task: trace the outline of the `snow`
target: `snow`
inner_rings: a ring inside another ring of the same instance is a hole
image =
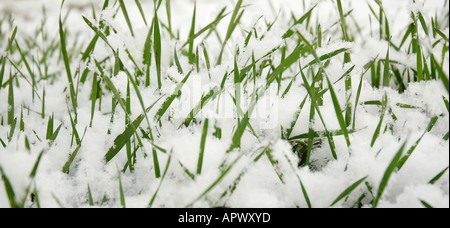
[[[299,159],[292,151],[292,145],[286,140],[281,139],[280,127],[289,128],[303,99],[308,94],[298,76],[287,95],[282,98],[281,94],[298,70],[296,64],[282,74],[290,79],[283,81],[280,94],[274,86],[261,98],[250,121],[259,138],[247,130],[241,139],[241,147],[228,153],[237,124],[236,108],[232,99],[235,87],[232,73],[228,78],[219,101],[208,103],[198,115],[198,122],[188,128],[180,127],[191,110],[210,89],[220,85],[224,74],[233,70],[236,47],[240,50],[238,65],[240,69],[251,63],[252,52],[257,60],[275,48],[285,45],[292,49],[297,43],[282,39],[283,32],[290,28],[291,10],[297,19],[317,3],[312,20],[320,22],[324,31],[340,20],[334,1],[310,1],[304,6],[296,0],[275,1],[245,0],[246,10],[240,24],[225,48],[223,64],[211,67],[209,74],[205,67],[198,72],[194,70],[182,90],[182,96],[174,101],[160,123],[152,118],[167,97],[171,95],[191,67],[186,57],[178,53],[184,74],[180,74],[175,66],[171,66],[174,48],[179,48],[188,37],[194,4],[187,0],[172,0],[172,24],[180,35],[180,42],[174,42],[162,27],[162,88],[157,90],[156,69],[153,59],[150,70],[151,84],[150,88],[139,87],[144,102],[147,107],[163,97],[148,114],[157,146],[167,149],[166,153],[156,150],[162,175],[170,155],[171,159],[166,178],[155,178],[154,157],[150,141],[143,139],[143,147],[136,152],[135,172],[121,172],[127,161],[125,148],[109,163],[105,162],[104,155],[114,143],[114,139],[125,130],[125,115],[119,104],[111,124],[112,96],[102,84],[103,93],[101,111],[97,105],[92,128],[88,127],[90,122],[92,73],[88,76],[87,83],[79,86],[77,131],[83,139],[79,152],[72,164],[69,174],[62,173],[62,168],[75,148],[68,108],[71,104],[63,62],[50,58],[49,71],[58,75],[53,84],[42,81],[37,84],[40,96],[44,87],[46,92],[46,119],[40,119],[41,102],[38,98],[32,99],[32,88],[24,81],[14,89],[15,117],[20,118],[21,107],[29,107],[30,111],[24,109],[24,133],[17,130],[10,143],[6,140],[11,128],[6,123],[0,126],[0,138],[7,143],[7,147],[0,146],[0,166],[12,185],[18,202],[25,196],[27,187],[37,191],[41,207],[88,207],[88,185],[97,207],[120,207],[119,176],[120,172],[127,207],[147,207],[157,188],[162,185],[152,207],[212,207],[217,206],[238,207],[307,207],[298,178],[303,182],[313,207],[329,207],[339,194],[356,181],[364,177],[375,193],[392,158],[405,141],[407,150],[424,134],[419,144],[401,170],[392,175],[378,207],[423,207],[421,200],[435,207],[449,207],[449,174],[447,170],[435,185],[427,183],[449,165],[449,141],[442,139],[449,130],[449,114],[442,99],[449,96],[441,81],[411,82],[403,94],[392,88],[373,89],[370,83],[370,71],[362,77],[362,90],[355,119],[357,132],[350,135],[351,146],[347,146],[343,136],[334,137],[338,159],[334,161],[326,138],[322,138],[322,146],[313,150],[311,167],[297,167]],[[64,28],[79,37],[68,37],[68,44],[77,39],[84,49],[94,34],[82,19],[82,15],[93,21],[90,6],[94,5],[97,15],[117,30],[107,38],[111,45],[118,49],[121,59],[127,59],[126,47],[139,65],[143,62],[143,48],[149,27],[145,25],[134,3],[126,3],[136,36],[131,36],[122,14],[113,17],[116,7],[109,7],[100,14],[102,1],[88,0],[66,0],[62,15],[71,10]],[[357,39],[352,42],[343,42],[339,32],[325,34],[322,48],[316,49],[319,56],[341,48],[350,49],[352,62],[342,67],[343,55],[337,55],[327,68],[327,74],[333,83],[354,64],[356,68],[351,72],[353,106],[364,65],[374,57],[385,58],[389,43],[370,37],[371,28],[377,32],[379,24],[373,17],[370,23],[367,1],[343,1],[345,9],[355,8],[351,16],[362,26],[363,40]],[[18,37],[30,36],[43,20],[42,7],[46,8],[47,18],[45,29],[50,37],[58,37],[58,20],[60,5],[48,0],[3,0],[0,4],[0,16],[12,13],[18,28]],[[410,10],[420,11],[427,20],[441,10],[444,0],[428,1],[382,1],[390,23],[394,43],[401,41],[403,31],[411,21]],[[223,7],[227,6],[227,12],[234,7],[233,1],[197,0],[197,31],[214,19]],[[382,100],[385,94],[388,98],[388,106],[396,116],[396,121],[386,112],[380,135],[372,148],[371,140],[380,119],[381,106],[363,105],[365,101]],[[329,130],[340,130],[330,94],[326,93],[320,111]],[[362,201],[364,207],[370,206],[370,198],[366,185],[362,184],[352,192],[346,202],[341,201],[334,207],[352,207],[362,194],[366,194]],[[290,136],[308,133],[311,103],[308,99]],[[184,169],[196,174],[205,117],[209,119],[202,173],[192,180]],[[390,48],[390,57],[407,67],[416,68],[416,56]],[[62,128],[55,143],[45,140],[48,118],[53,113],[55,117],[54,129],[62,123]],[[213,64],[220,51],[221,45],[212,33],[205,46]],[[7,122],[8,87],[0,88],[0,120]],[[128,79],[125,71],[110,79],[125,98]],[[143,111],[135,91],[131,85],[131,117],[134,121]],[[112,53],[100,38],[91,59],[103,59]],[[196,199],[219,178],[226,167],[239,156],[242,156],[218,184],[202,198]],[[243,92],[241,109],[245,112],[249,107],[253,82],[249,82],[247,91]],[[334,85],[341,107],[345,102],[345,84],[343,79]],[[4,180],[0,180],[0,207],[10,207],[4,185]],[[71,66],[73,70],[80,66],[96,72],[94,63],[79,63],[80,56],[76,56]],[[246,33],[254,27],[259,36],[264,35],[262,40],[252,38],[247,46],[243,45]],[[265,155],[255,162],[255,158],[266,148],[270,148],[272,156],[278,162],[275,168]],[[149,24],[153,17],[153,1],[142,1]],[[34,179],[29,176],[39,153],[45,151]],[[222,40],[226,33],[230,15],[217,28]],[[0,36],[9,36],[12,30],[5,21],[0,27]],[[440,117],[433,129],[424,135],[431,117]],[[323,123],[317,117],[312,127],[319,132],[324,130]],[[168,23],[163,5],[158,13],[162,23]],[[449,56],[447,51],[444,57],[444,71],[448,75]],[[272,59],[275,66],[280,63],[281,55],[277,50]],[[220,197],[236,182],[234,194]],[[315,59],[310,56],[299,59],[303,66]],[[256,85],[264,85],[267,71],[263,71],[263,77],[257,79]],[[278,18],[269,32],[265,32],[266,22],[271,22]],[[222,130],[221,140],[213,135],[217,127]],[[204,64],[203,49],[199,46],[200,64]],[[130,60],[123,63],[129,69],[136,67]],[[0,57],[5,53],[6,45],[0,44]],[[36,207],[28,196],[25,206]],[[283,183],[278,176],[275,169],[280,169],[283,174]],[[25,137],[31,142],[30,152],[25,146]],[[418,108],[402,108],[397,104],[407,104]],[[37,38],[40,46],[51,45]],[[15,53],[11,58],[17,61],[21,58]],[[294,29],[305,31],[303,24]],[[13,69],[7,68],[4,75],[8,75]],[[20,47],[27,46],[19,38]],[[314,40],[312,36],[305,35],[307,40]],[[100,204],[105,195],[109,200]],[[435,49],[443,50],[440,43]],[[442,53],[436,53],[440,60]]]

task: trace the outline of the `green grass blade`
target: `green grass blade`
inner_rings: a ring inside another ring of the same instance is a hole
[[[73,152],[74,153],[71,153],[68,160],[63,167],[62,172],[68,174],[69,174],[71,164],[72,164],[75,159],[75,158],[77,155],[81,147],[81,144],[79,144]]]
[[[197,166],[197,174],[200,175],[202,171],[203,161],[204,154],[205,150],[206,140],[208,132],[208,128],[209,120],[207,119],[205,119],[205,121],[202,134],[200,148],[200,152],[198,161]]]
[[[203,107],[204,107],[212,100],[221,92],[218,87],[214,87],[214,88],[210,90],[207,94],[203,95],[200,101],[197,105],[197,106],[193,108],[184,122],[184,124],[187,128],[188,127],[197,114],[201,111]]]
[[[88,183],[88,200],[89,204],[91,207],[94,206],[94,202],[91,191],[90,186]]]
[[[303,183],[299,177],[297,176],[298,179],[300,183],[302,191],[302,193],[304,197],[307,204],[308,208],[312,208],[312,205],[310,199],[308,195],[305,187]]]
[[[173,151],[171,151],[167,160],[164,172],[159,184],[148,205],[148,208],[150,208],[152,207],[162,185],[168,172],[170,165],[172,157],[172,155]]]
[[[47,130],[46,139],[50,139],[50,138],[53,134],[53,116],[49,116],[49,118],[47,126]]]
[[[160,108],[156,114],[155,119],[159,121],[168,109],[172,103],[178,95],[184,85],[190,76],[192,72],[192,69],[177,86],[175,90],[171,96],[167,98]]]
[[[45,151],[41,151],[35,163],[31,172],[30,173],[29,177],[32,179],[35,177],[38,169],[38,167],[40,163],[42,157]]]
[[[153,22],[154,30],[153,35],[154,33],[153,47],[155,56],[155,60],[157,72],[158,85],[158,89],[161,89],[162,85],[161,78],[161,52],[162,54],[161,47],[161,35],[159,26],[159,22],[157,12],[157,10],[155,10],[155,14]]]
[[[193,204],[202,198],[218,185],[229,172],[236,164],[242,157],[243,154],[240,154],[237,158],[233,160],[233,161],[229,166],[225,168],[217,179],[204,191],[194,200],[189,204],[185,207],[189,208],[193,206]]]
[[[3,57],[0,60],[1,67],[0,70],[0,90],[1,90],[3,82],[4,75],[5,71],[6,61],[6,57],[1,56]]]
[[[440,78],[443,83],[443,84],[447,91],[448,94],[449,92],[449,81],[448,77],[445,73],[442,66],[439,64],[438,63],[433,55],[430,56],[432,62],[434,63],[438,72]]]
[[[381,128],[385,114],[387,106],[387,96],[386,94],[383,98],[382,104],[382,108],[380,118],[380,120],[374,133],[372,137],[371,146],[372,147],[373,147],[380,133],[381,129]]]
[[[439,173],[429,181],[429,184],[435,184],[444,174],[449,168],[450,167],[447,167]]]
[[[319,106],[317,103],[317,97],[316,93],[313,88],[311,88],[306,78],[306,77],[300,67],[301,75],[303,80],[303,84],[305,87],[311,99],[311,105],[310,112],[309,123],[312,124],[314,117],[314,111],[316,111],[319,116],[322,123],[325,129],[325,134],[329,143],[330,148],[333,158],[337,159],[337,155],[336,153],[334,141],[332,137],[332,135],[328,130],[326,126],[325,122],[319,108]],[[312,149],[314,131],[310,125],[308,135],[308,151],[306,159],[304,164],[302,165],[308,165],[309,160],[309,156]],[[310,84],[314,86],[314,81]]]
[[[421,136],[415,143],[415,144],[411,146],[411,147],[401,159],[399,160],[397,168],[400,170],[409,158],[413,153],[416,148],[421,141],[423,137],[424,137],[426,133],[431,131],[438,119],[438,117],[436,116],[431,119],[426,130]]]
[[[267,85],[270,85],[281,73],[287,69],[293,64],[300,58],[300,53],[304,46],[298,45],[297,46],[282,63],[281,61],[280,65],[268,76],[267,77]]]
[[[221,52],[220,53],[216,65],[220,65],[222,62],[222,58],[224,49],[226,44],[231,37],[232,33],[233,33],[234,29],[239,22],[237,19],[240,17],[238,15],[242,5],[243,0],[238,0],[233,11],[227,30],[225,38],[223,43],[222,44]]]
[[[141,4],[140,5],[140,0],[135,0],[135,2],[138,8],[143,20],[145,24],[146,26],[147,24],[147,22],[145,16],[144,11]]]
[[[275,160],[272,155],[272,151],[271,151],[270,147],[266,147],[266,150],[265,148],[264,152],[272,166],[274,170],[281,182],[281,183],[285,184],[285,182],[283,176],[284,176],[278,164],[278,161]]]
[[[14,103],[14,90],[13,79],[11,75],[10,76],[9,83],[8,100],[8,106],[7,117],[7,121],[8,125],[12,125],[14,121],[14,116],[15,110]]]
[[[123,188],[121,179],[121,175],[119,171],[119,177],[118,175],[119,181],[119,185],[120,199],[120,203],[122,207],[122,208],[126,208],[126,204],[124,191]]]
[[[430,204],[423,200],[420,200],[421,204],[426,208],[434,208],[434,207],[430,205]]]
[[[31,69],[31,68],[26,58],[24,53],[22,51],[16,39],[16,45],[17,49],[19,52],[21,56],[22,62],[24,63],[27,70],[31,78],[32,84],[32,86],[33,92],[36,88],[36,82],[35,75]],[[34,91],[32,94],[34,99]]]
[[[94,118],[96,102],[98,98],[98,89],[99,83],[97,80],[98,74],[96,73],[94,73],[92,85],[91,100],[91,112],[90,123],[89,125],[92,129],[93,119]]]
[[[9,51],[12,52],[13,50],[12,45],[15,40],[15,39],[17,32],[17,26],[15,26],[10,38],[8,40],[8,49],[5,51]]]
[[[3,171],[2,167],[0,167],[0,174],[1,174],[5,189],[7,195],[11,208],[18,208],[18,205],[15,200],[15,193],[9,180]]]
[[[126,7],[123,1],[124,0],[118,0],[120,4],[120,7],[127,23],[129,29],[132,36],[134,37],[134,33],[132,25],[129,17],[128,14]]]
[[[114,48],[111,45],[107,39],[106,35],[103,33],[102,33],[100,29],[92,24],[86,17],[82,16],[82,17],[85,22],[91,29],[92,30],[108,45],[113,52],[115,52]]]
[[[239,148],[241,144],[241,140],[247,126],[249,126],[250,120],[251,115],[256,105],[256,102],[258,101],[254,101],[254,102],[250,104],[250,106],[245,114],[243,118],[238,125],[238,126],[232,138],[232,143],[230,147],[227,151],[227,152],[231,152],[233,149],[238,148]]]
[[[384,64],[383,84],[384,87],[389,87],[391,75],[390,72],[390,68],[389,51],[390,53],[389,46],[388,48]]]
[[[82,61],[86,61],[89,57],[90,55],[94,50],[99,37],[97,34],[92,38],[92,40],[91,41],[83,53],[82,57]]]
[[[166,12],[167,16],[168,26],[170,34],[173,34],[172,28],[172,24],[171,9],[171,0],[166,0],[166,5],[165,3],[166,8]]]
[[[383,193],[385,189],[392,174],[395,170],[402,155],[404,149],[406,145],[406,141],[400,148],[395,155],[391,162],[387,168],[383,177],[380,183],[377,193],[376,198],[375,198],[373,203],[372,204],[372,208],[376,208],[378,205],[379,200],[380,200]]]
[[[61,20],[61,16],[60,14],[59,21],[59,31],[61,47],[61,50],[63,58],[66,71],[67,78],[69,83],[70,95],[73,111],[75,112],[75,116],[77,116],[77,102],[72,75],[70,67],[70,64],[68,55],[67,51],[65,34],[63,29],[63,25]]]
[[[308,63],[304,68],[311,66],[318,63],[332,58],[333,57],[346,51],[348,51],[348,49],[346,48],[341,48],[323,55],[318,58],[320,59],[315,59]]]
[[[326,77],[328,84],[328,85],[330,92],[337,117],[340,126],[342,131],[343,131],[347,146],[350,146],[350,141],[347,128],[347,125],[344,118],[343,113],[340,106],[337,96],[332,85],[327,75],[327,77]]]
[[[342,192],[330,206],[332,207],[333,206],[341,200],[348,195],[362,183],[368,176],[367,176],[363,178],[362,178],[354,183]]]
[[[189,36],[188,40],[190,40],[189,45],[188,58],[189,56],[189,64],[194,64],[194,61],[195,55],[193,51],[194,41],[193,39],[189,39],[194,36],[195,30],[196,11],[196,1],[194,1],[194,6],[192,19],[191,26],[189,34]]]
[[[352,130],[355,130],[356,126],[356,111],[358,106],[361,93],[362,89],[362,85],[364,76],[367,72],[368,70],[372,68],[372,67],[375,62],[375,60],[372,60],[364,67],[365,69],[361,76],[361,78],[360,82],[358,86],[355,102],[355,105],[353,113],[353,119]]]
[[[174,57],[175,63],[177,67],[178,73],[183,74],[183,70],[179,60],[178,55],[175,47],[174,50]]]
[[[190,34],[188,39],[187,40],[181,47],[182,48],[191,43],[198,37],[208,30],[210,31],[216,27],[222,19],[228,15],[229,14],[224,14],[226,7],[224,7],[215,19],[215,20],[210,23],[198,31],[197,33],[193,34],[192,33]]]
[[[114,144],[108,151],[105,155],[106,162],[108,162],[112,160],[120,151],[125,145],[128,141],[129,142],[131,137],[136,133],[136,129],[137,129],[144,119],[144,115],[142,114],[126,127],[125,131],[121,134],[114,140]]]

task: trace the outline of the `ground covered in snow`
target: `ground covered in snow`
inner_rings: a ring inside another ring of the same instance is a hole
[[[0,175],[0,207],[344,207],[449,207],[449,93],[448,89],[449,47],[449,4],[447,0],[343,0],[304,1],[300,0],[186,0],[138,1],[68,0],[64,2],[51,0],[2,0],[0,4]]]

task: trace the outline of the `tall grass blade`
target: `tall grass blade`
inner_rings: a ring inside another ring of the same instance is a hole
[[[326,77],[328,84],[328,85],[330,92],[337,117],[340,126],[342,131],[343,131],[347,146],[350,146],[350,141],[347,128],[347,124],[346,123],[343,115],[341,114],[343,113],[340,106],[337,96],[331,83],[328,77]]]
[[[118,176],[119,180],[119,185],[120,199],[120,203],[122,207],[122,208],[126,208],[126,205],[125,196],[122,184],[120,171]]]
[[[177,86],[175,90],[171,96],[167,98],[160,108],[156,114],[155,119],[159,121],[168,109],[172,103],[178,95],[184,85],[189,78],[192,72],[192,69],[183,79]]]
[[[202,135],[201,140],[200,148],[200,152],[198,161],[197,166],[197,174],[200,175],[202,171],[203,162],[204,154],[205,150],[206,140],[208,134],[209,120],[207,119],[205,119]]]
[[[421,141],[423,137],[424,137],[426,133],[431,131],[438,119],[437,115],[436,117],[433,117],[430,121],[427,128],[421,136],[415,143],[406,153],[399,161],[397,167],[399,171],[413,153],[416,148]]]
[[[144,12],[144,11],[141,4],[140,5],[140,0],[135,0],[135,2],[138,8],[143,20],[145,24],[146,26],[147,24],[146,18]]]
[[[447,167],[439,173],[429,181],[429,184],[433,184],[432,185],[436,183],[444,174],[449,168],[450,167]]]
[[[385,94],[384,98],[383,96],[382,107],[380,118],[380,120],[374,133],[372,137],[371,146],[372,147],[373,147],[380,133],[382,124],[384,119],[385,114],[387,106],[387,95]]]
[[[12,125],[14,121],[15,108],[14,105],[14,91],[13,78],[10,74],[9,84],[8,97],[8,104],[7,117],[7,121],[8,125]]]
[[[153,22],[154,30],[153,35],[154,33],[153,47],[155,55],[155,60],[157,72],[158,85],[158,89],[161,89],[162,86],[161,77],[161,35],[160,30],[158,17],[156,8],[155,10],[155,14]]]
[[[194,1],[194,7],[191,26],[190,30],[189,35],[188,41],[189,39],[189,49],[188,54],[189,60],[189,64],[194,64],[194,61],[195,55],[193,51],[194,41],[194,40],[190,38],[193,37],[195,33],[195,29],[196,11],[197,7],[196,6],[196,1]]]
[[[217,179],[204,191],[194,200],[189,204],[185,207],[189,208],[191,207],[198,201],[206,195],[220,183],[223,179],[236,164],[242,157],[243,154],[240,154],[237,158],[233,160],[231,164],[225,168]]]
[[[341,200],[348,195],[362,183],[368,176],[367,176],[363,178],[362,178],[354,183],[342,192],[330,206],[332,207],[333,206]]]
[[[387,168],[383,177],[380,183],[377,193],[376,197],[373,202],[372,204],[372,208],[376,208],[378,205],[379,200],[380,200],[383,193],[385,189],[392,174],[395,170],[401,157],[406,144],[406,141],[400,148],[395,155],[391,162]]]
[[[134,37],[134,33],[132,25],[129,17],[128,14],[126,7],[123,0],[118,0],[120,4],[120,7],[127,23],[129,29],[132,36]]]
[[[59,31],[61,46],[61,50],[63,58],[66,71],[67,78],[69,83],[70,95],[73,111],[75,112],[75,116],[77,116],[77,102],[75,90],[71,71],[70,67],[70,63],[67,51],[65,34],[63,29],[63,25],[61,20],[61,16],[60,14],[59,21]]]
[[[173,151],[171,151],[168,157],[165,168],[164,172],[159,184],[148,205],[148,208],[150,208],[152,207],[162,185],[168,172],[170,165],[172,157],[172,155]]]

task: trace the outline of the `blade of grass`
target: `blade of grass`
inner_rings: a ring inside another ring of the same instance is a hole
[[[68,160],[63,167],[62,172],[68,174],[69,174],[71,164],[72,164],[79,151],[81,147],[81,144],[79,144],[73,152],[74,153],[71,153]]]
[[[435,184],[444,174],[449,168],[450,167],[447,167],[439,173],[429,181],[429,184]]]
[[[445,88],[446,88],[447,92],[448,94],[449,92],[449,81],[448,77],[445,73],[443,69],[443,66],[439,64],[438,63],[433,55],[430,56],[431,61],[435,64],[437,70],[440,78],[443,83]]]
[[[147,24],[147,22],[145,16],[144,11],[141,4],[140,5],[140,0],[135,0],[135,2],[138,8],[143,20],[145,24],[146,26]]]
[[[167,17],[168,25],[169,30],[170,34],[173,34],[172,28],[172,24],[171,9],[171,0],[166,0],[166,5],[165,3]]]
[[[36,88],[36,82],[35,75],[31,69],[31,68],[26,58],[24,53],[22,51],[16,39],[16,45],[17,49],[19,52],[21,56],[22,62],[24,63],[27,70],[31,78],[32,86],[32,91],[33,89],[32,97],[34,101],[34,92]]]
[[[134,37],[134,33],[132,25],[129,17],[128,14],[126,7],[123,1],[124,0],[119,0],[120,6],[121,9],[127,23],[129,29],[132,36]],[[145,21],[145,18],[144,19]]]
[[[162,105],[161,107],[156,114],[155,119],[159,121],[168,109],[172,103],[178,95],[184,85],[189,78],[192,72],[192,69],[177,86],[176,88],[170,97],[168,97]]]
[[[15,193],[9,180],[5,174],[1,166],[0,168],[0,174],[1,174],[5,189],[10,205],[11,208],[17,208],[19,207],[17,203],[16,204]]]
[[[229,23],[224,41],[222,44],[222,47],[216,65],[220,65],[222,62],[222,58],[224,49],[234,30],[234,29],[239,22],[238,20],[239,18],[238,14],[239,14],[243,0],[238,0],[233,11],[232,15],[230,19],[230,23]]]
[[[193,206],[193,205],[207,194],[218,185],[229,172],[236,164],[242,157],[244,155],[241,153],[238,157],[231,162],[232,163],[225,168],[227,169],[224,169],[218,178],[204,191],[195,199],[185,207],[189,208]]]
[[[389,87],[391,75],[390,72],[390,65],[389,54],[390,50],[389,46],[388,48],[384,64],[383,84],[384,87]]]
[[[208,128],[209,120],[207,119],[205,119],[202,135],[201,140],[200,148],[200,152],[198,161],[197,166],[197,174],[200,175],[201,175],[203,163],[203,160],[205,149],[206,140],[208,132]]]
[[[7,117],[7,121],[8,125],[12,125],[14,120],[15,107],[14,106],[14,90],[13,79],[11,75],[10,76],[9,83],[8,100],[8,106]]]
[[[0,71],[0,90],[1,90],[3,82],[4,75],[5,71],[6,61],[6,57],[3,57],[3,55],[0,61],[1,66]]]
[[[293,64],[300,58],[300,53],[301,51],[304,47],[303,46],[299,44],[289,55],[283,62],[281,62],[279,66],[268,76],[267,77],[267,85],[269,85],[276,79],[278,75],[287,69]]]
[[[176,50],[176,46],[174,49],[174,57],[175,63],[177,67],[178,73],[183,74],[183,70],[181,65],[179,61],[178,55]]]
[[[190,37],[193,37],[195,32],[195,28],[196,12],[196,1],[194,1],[194,6],[192,19],[191,26],[189,34],[189,38],[187,38],[191,41],[189,43],[189,49],[188,54],[189,60],[189,64],[194,64],[194,61],[195,55],[193,51],[194,41],[195,40],[191,39],[189,39]]]
[[[43,154],[44,154],[45,150],[41,151],[37,158],[36,162],[35,162],[32,170],[29,175],[29,177],[30,177],[32,181],[36,175],[37,171],[39,165]],[[22,201],[19,206],[20,208],[24,208],[25,203],[26,199],[26,198],[28,194],[27,193],[22,200]],[[31,184],[27,187],[26,192],[28,193],[30,188]]]
[[[158,87],[158,89],[161,89],[162,86],[161,77],[161,35],[159,26],[159,22],[156,8],[155,10],[155,15],[153,20],[154,32],[153,48],[154,50],[156,67],[157,71]]]
[[[382,108],[380,118],[380,120],[374,133],[372,137],[371,146],[372,147],[373,147],[380,133],[381,129],[381,128],[385,114],[387,106],[387,94],[385,94],[383,98],[382,104]]]
[[[362,183],[368,176],[367,176],[363,178],[362,178],[354,183],[342,192],[330,206],[331,207],[333,206],[341,200],[348,195]]]
[[[430,204],[423,200],[420,200],[421,204],[426,208],[434,208],[434,207],[430,205]]]
[[[427,128],[421,136],[415,143],[406,153],[399,161],[397,166],[398,170],[400,170],[412,154],[425,135],[427,133],[431,131],[438,119],[437,115],[436,117],[433,117],[430,121]]]
[[[136,132],[138,128],[144,119],[146,115],[142,114],[141,115],[137,117],[134,121],[127,126],[125,130],[122,134],[118,135],[114,141],[114,144],[108,151],[105,155],[105,159],[107,163],[108,162],[112,160],[120,151],[130,139],[131,138],[133,134],[137,134]],[[157,101],[144,111],[149,112],[159,100],[159,98]]]
[[[97,80],[98,74],[96,73],[94,73],[93,77],[91,97],[91,114],[89,127],[92,128],[93,120],[95,112],[96,100],[97,102],[98,96],[98,89],[99,83]]]
[[[119,185],[120,199],[120,205],[121,203],[122,208],[126,208],[126,205],[125,196],[123,188],[121,179],[121,175],[119,171],[118,177],[119,181]]]
[[[169,169],[172,157],[173,151],[172,149],[168,157],[165,168],[164,172],[159,184],[148,205],[148,208],[151,208],[153,205],[159,191],[164,181]]]
[[[94,203],[91,190],[90,187],[89,183],[88,186],[88,201],[90,206],[93,207],[94,205]]]
[[[75,112],[75,116],[77,116],[77,100],[73,82],[69,59],[67,51],[65,34],[63,29],[63,25],[61,19],[61,13],[59,16],[59,31],[61,47],[61,51],[63,58],[66,71],[67,78],[69,83],[70,95],[73,111]],[[63,1],[62,5],[65,2]]]
[[[348,147],[350,147],[350,141],[347,128],[347,125],[343,115],[342,112],[338,99],[331,82],[330,81],[327,75],[326,77],[328,84],[329,89],[332,99],[335,110],[336,115],[340,125],[342,131],[343,131],[346,142]]]
[[[303,80],[303,84],[307,91],[311,99],[310,117],[309,120],[310,124],[312,124],[314,117],[314,108],[317,113],[325,129],[325,134],[328,140],[331,152],[333,156],[333,158],[337,159],[337,154],[336,154],[334,141],[331,134],[326,126],[325,122],[321,113],[319,107],[317,103],[317,97],[316,93],[313,88],[311,88],[306,78],[306,77],[300,67],[301,75]],[[308,134],[308,149],[307,153],[306,162],[304,165],[307,165],[309,161],[308,159],[312,149],[314,130],[313,132],[312,126],[310,126]],[[314,80],[310,85],[314,85]]]
[[[181,47],[182,48],[194,41],[194,40],[205,32],[209,30],[210,31],[214,29],[224,17],[225,17],[229,14],[224,14],[226,7],[224,7],[215,19],[215,20],[210,23],[198,31],[198,32],[194,34],[190,34],[187,40]]]
[[[376,197],[373,202],[372,204],[372,208],[376,208],[381,197],[386,187],[391,176],[394,172],[402,155],[404,149],[406,145],[406,141],[400,148],[397,152],[387,168],[380,183],[377,193]]]
[[[362,89],[362,85],[364,76],[367,72],[368,70],[372,68],[373,64],[375,63],[375,59],[374,59],[364,66],[364,72],[362,73],[360,82],[358,87],[355,101],[355,105],[353,113],[353,120],[352,129],[355,130],[356,126],[356,114],[357,106],[358,106],[361,93]]]

